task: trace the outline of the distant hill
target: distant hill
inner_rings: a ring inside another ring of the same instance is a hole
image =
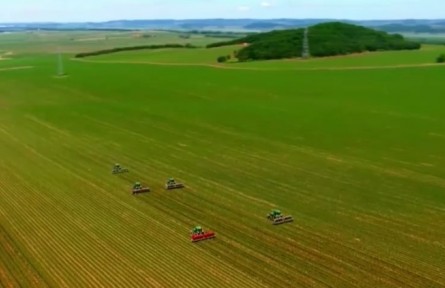
[[[291,28],[292,26],[292,25],[270,22],[255,22],[244,26],[243,28],[250,30],[271,30],[281,28]]]
[[[360,26],[338,22],[333,22],[315,25],[309,28],[309,34],[310,52],[312,56],[317,57],[343,55],[368,51],[401,50],[419,49],[421,44],[405,40],[402,35],[391,35],[382,31],[378,31]],[[246,43],[249,46],[243,48],[237,52],[236,56],[239,61],[260,60],[278,59],[300,57],[302,54],[304,33],[304,29],[288,29],[250,35],[239,39],[211,44],[207,46],[209,48]]]
[[[395,33],[427,33],[434,34],[445,33],[445,27],[438,26],[420,25],[413,25],[393,24],[387,24],[389,25],[384,25],[376,27],[376,29],[388,32]]]
[[[136,29],[142,30],[147,29],[193,30],[223,30],[238,31],[242,30],[251,31],[268,31],[276,29],[301,28],[323,23],[336,21],[369,27],[382,27],[382,30],[386,29],[384,25],[400,25],[408,28],[419,25],[440,28],[445,28],[445,19],[431,20],[358,20],[336,19],[197,19],[179,20],[171,19],[149,20],[140,19],[142,20],[117,20],[102,22],[57,23],[8,23],[4,24],[0,23],[0,27],[5,30],[30,30],[43,29],[48,30],[55,29],[59,30],[68,29],[127,29],[131,30]]]

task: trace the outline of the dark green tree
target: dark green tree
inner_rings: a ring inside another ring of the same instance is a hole
[[[217,62],[219,63],[222,63],[227,62],[228,58],[227,60],[227,56],[220,56],[217,58]]]

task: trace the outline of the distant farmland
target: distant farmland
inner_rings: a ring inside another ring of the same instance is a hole
[[[445,88],[443,81],[445,66],[434,63],[436,56],[445,52],[445,46],[426,46],[420,51],[375,53],[304,61],[292,60],[216,64],[216,56],[233,51],[234,46],[217,51],[203,49],[124,52],[74,61],[73,53],[126,45],[158,44],[159,38],[168,39],[168,43],[184,43],[182,38],[171,32],[157,38],[116,38],[113,43],[91,39],[102,37],[96,33],[81,36],[90,41],[72,41],[78,32],[53,34],[50,41],[28,34],[0,35],[0,51],[13,53],[0,64],[0,287],[407,287],[445,287],[445,245]],[[190,243],[190,229],[195,225],[215,231],[217,238],[199,243]],[[265,218],[270,209],[279,209],[295,218],[293,223],[274,226]],[[54,47],[63,47],[66,78],[54,78],[57,67]],[[187,185],[183,190],[165,191],[164,184],[170,176]],[[149,186],[152,192],[131,196],[131,187],[137,180]],[[131,169],[129,174],[111,175],[113,163],[119,163]],[[213,39],[196,38],[188,41],[201,47]]]

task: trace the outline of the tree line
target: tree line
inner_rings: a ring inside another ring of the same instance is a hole
[[[162,45],[144,45],[138,46],[120,47],[108,49],[86,52],[79,53],[75,55],[75,58],[82,58],[91,56],[95,56],[114,53],[127,51],[144,50],[156,49],[173,48],[186,48],[190,49],[198,47],[190,44],[181,45],[183,44],[164,44]]]

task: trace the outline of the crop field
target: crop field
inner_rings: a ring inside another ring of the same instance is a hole
[[[222,39],[207,37],[200,35],[193,35],[188,39],[181,38],[179,33],[154,31],[114,32],[92,32],[84,31],[65,33],[67,32],[60,32],[43,31],[39,32],[16,33],[8,34],[0,34],[0,40],[1,46],[0,50],[11,51],[22,54],[51,54],[61,52],[74,54],[75,53],[118,47],[174,43],[181,44],[192,43],[197,46],[204,46],[213,42],[221,41]]]
[[[366,53],[357,55],[338,56],[305,60],[293,59],[281,60],[258,61],[243,63],[228,63],[224,65],[226,68],[245,69],[278,70],[305,70],[316,69],[330,70],[337,69],[344,70],[347,68],[354,69],[365,68],[363,69],[379,68],[396,68],[408,66],[420,66],[431,65],[436,66],[436,59],[438,55],[445,52],[445,46],[441,45],[424,45],[421,51],[398,51]],[[160,50],[119,53],[91,58],[86,60],[93,62],[122,63],[125,62],[133,64],[190,64],[217,64],[217,56],[228,55],[243,47],[236,46],[232,46],[208,49],[197,49],[197,51],[190,49],[166,49]]]
[[[445,44],[445,33],[403,33],[405,37],[418,41],[443,45]]]
[[[49,44],[37,42],[23,35],[0,35],[0,56],[9,53],[0,64],[0,287],[333,287],[445,288],[445,93],[443,65],[428,66],[445,46],[427,46],[418,52],[378,53],[308,61],[289,60],[215,65],[213,55],[233,50],[207,51],[203,49],[131,52],[73,60],[73,54],[65,53],[64,66],[68,77],[56,78],[56,56],[43,51],[44,47],[63,46],[66,51],[97,49],[94,41],[81,41],[85,46],[72,46],[64,40],[75,36],[68,34]],[[216,232],[216,239],[191,244],[189,231],[195,224]],[[265,217],[273,208],[295,217],[292,223],[274,226]],[[165,191],[164,184],[170,176],[187,185],[183,190]],[[152,192],[133,196],[130,189],[136,180],[150,187]],[[111,175],[113,163],[119,163],[131,170],[129,174]],[[150,65],[154,62],[192,64],[197,65]]]

